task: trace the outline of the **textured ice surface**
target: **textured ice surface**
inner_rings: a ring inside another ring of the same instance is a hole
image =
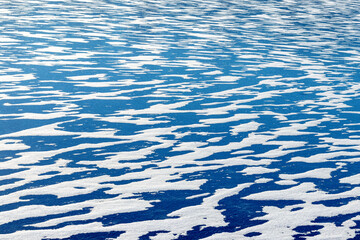
[[[359,239],[360,207],[360,117],[360,67],[360,2],[329,0],[324,1],[196,0],[12,0],[0,0],[0,239],[8,240],[73,239],[227,239]]]

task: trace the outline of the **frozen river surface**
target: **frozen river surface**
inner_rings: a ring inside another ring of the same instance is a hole
[[[359,239],[360,232],[360,1],[222,0],[0,0],[0,240],[17,240],[66,239],[70,240],[195,239],[253,239],[257,240],[290,239]]]

